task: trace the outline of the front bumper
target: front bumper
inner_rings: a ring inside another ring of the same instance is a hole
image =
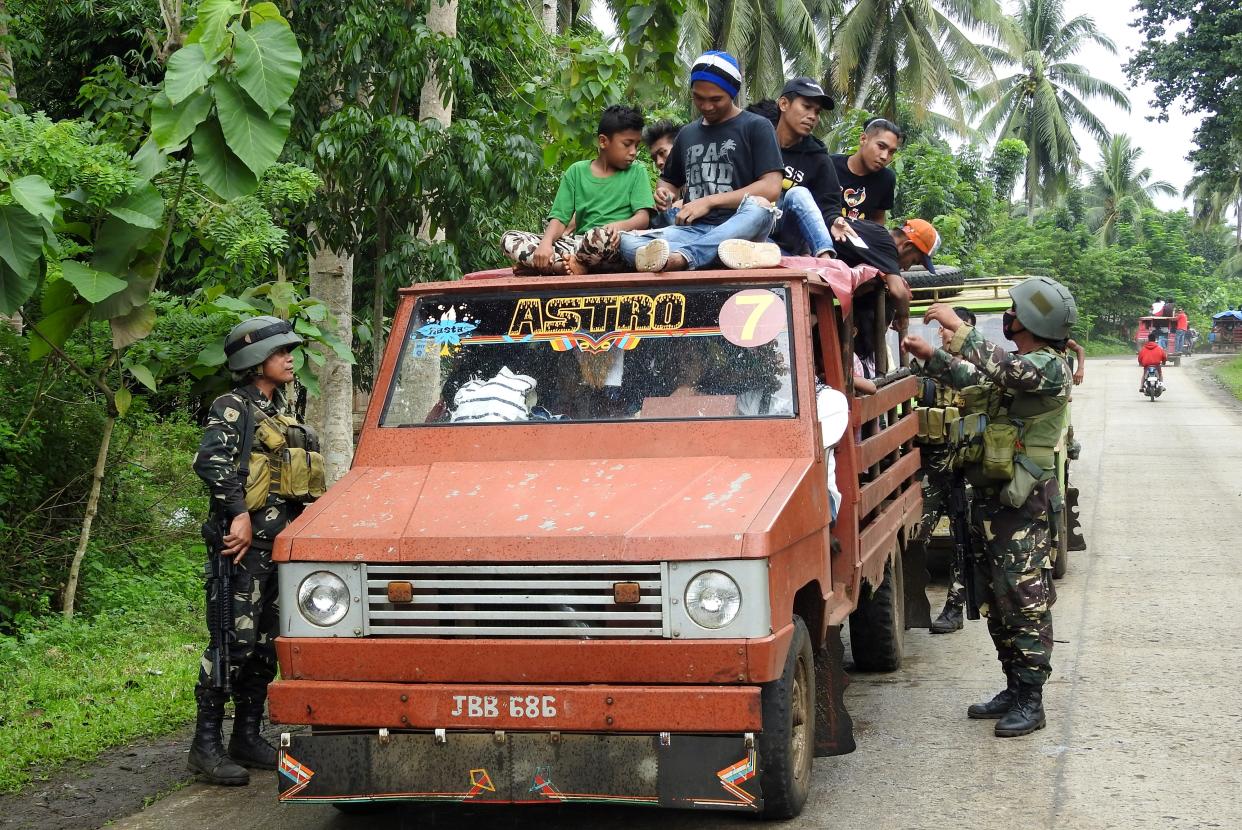
[[[590,803],[622,803],[668,807],[722,809],[756,812],[762,809],[754,735],[610,734],[563,734],[559,732],[415,732],[391,734],[387,731],[282,736],[278,770],[281,803],[444,801],[526,804]]]
[[[270,717],[274,723],[309,724],[316,728],[465,729],[580,732],[658,733],[663,732],[725,733],[758,732],[761,727],[761,694],[758,686],[678,686],[415,684],[360,682],[278,680],[269,687]]]

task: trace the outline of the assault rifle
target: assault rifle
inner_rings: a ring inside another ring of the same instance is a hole
[[[950,516],[952,537],[954,542],[954,554],[958,572],[965,588],[965,613],[967,619],[976,620],[980,618],[979,603],[976,582],[976,570],[978,562],[978,553],[975,549],[970,527],[969,504],[964,473],[958,470],[952,475],[950,493]]]
[[[207,546],[208,560],[204,567],[207,598],[207,618],[210,640],[206,655],[210,666],[210,674],[213,686],[226,695],[231,695],[231,676],[230,653],[236,639],[233,603],[233,581],[235,565],[231,556],[224,554],[224,538],[231,524],[223,512],[213,511],[202,527],[202,534]]]

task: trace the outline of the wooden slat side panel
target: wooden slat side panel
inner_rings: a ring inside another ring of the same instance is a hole
[[[852,409],[855,413],[854,425],[859,425],[873,419],[904,402],[909,401],[918,395],[919,384],[914,376],[908,376],[882,388],[874,395],[854,398]]]
[[[911,413],[878,434],[864,440],[859,446],[860,469],[865,469],[877,463],[887,455],[893,452],[901,445],[912,440],[917,435],[918,425],[918,418]]]
[[[860,491],[859,512],[860,516],[865,516],[877,507],[896,490],[900,487],[901,483],[917,473],[921,460],[919,454],[913,452],[903,457],[874,481],[863,486]]]

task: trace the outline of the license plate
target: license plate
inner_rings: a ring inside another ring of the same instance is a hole
[[[556,719],[558,712],[558,703],[555,695],[519,694],[503,695],[453,695],[450,717],[473,719],[506,717],[514,719]]]

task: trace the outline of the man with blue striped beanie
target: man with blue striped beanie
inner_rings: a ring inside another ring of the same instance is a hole
[[[742,85],[742,74],[736,59],[724,51],[709,51],[694,61],[690,77],[692,98],[701,117],[680,130],[662,172],[655,194],[657,209],[663,211],[684,194],[684,203],[671,227],[621,234],[620,256],[638,271],[654,272],[709,268],[718,264],[718,248],[724,241],[742,239],[763,242],[771,231],[776,215],[775,203],[780,194],[784,165],[774,128],[769,120],[739,108],[734,101]],[[753,255],[741,267],[771,267],[779,264],[779,248],[771,244],[754,246]]]

